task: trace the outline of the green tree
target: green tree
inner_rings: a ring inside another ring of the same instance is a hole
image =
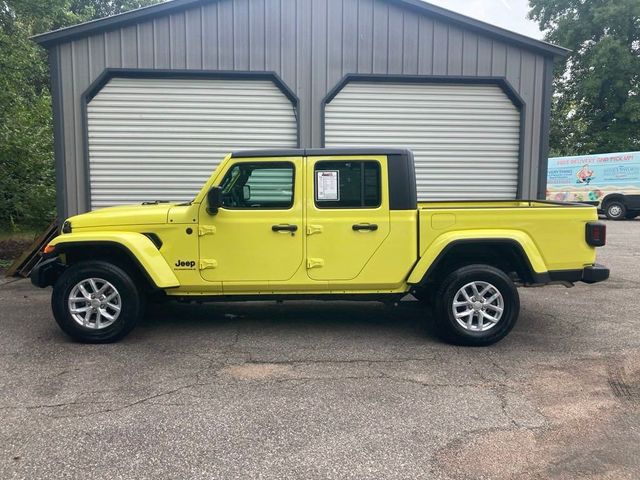
[[[0,228],[14,230],[21,227],[36,228],[48,222],[52,218],[55,194],[53,176],[51,110],[48,88],[46,61],[43,54],[28,38],[32,31],[30,25],[36,18],[20,15],[4,1],[0,5],[0,172]]]
[[[40,228],[49,223],[55,214],[55,194],[52,115],[46,52],[29,39],[32,35],[159,2],[159,0],[0,0],[0,230],[11,230]]]
[[[573,50],[568,58],[556,66],[554,83],[555,93],[553,100],[551,126],[551,155],[585,154],[635,150],[640,150],[640,0],[530,0],[530,18],[536,20],[542,30],[546,32],[546,40]]]

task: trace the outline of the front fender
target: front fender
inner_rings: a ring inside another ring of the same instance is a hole
[[[55,251],[61,251],[76,246],[105,245],[112,245],[124,249],[140,266],[158,288],[169,288],[178,287],[180,283],[160,252],[150,239],[142,234],[134,232],[82,232],[66,234],[55,237],[48,246],[55,247]]]
[[[518,244],[527,257],[530,264],[535,273],[542,273],[547,272],[547,268],[541,254],[530,236],[521,231],[515,230],[501,230],[475,230],[453,231],[444,233],[436,238],[427,248],[423,253],[411,273],[407,281],[410,284],[417,284],[423,279],[429,269],[448,246],[460,241],[472,241],[476,240],[480,242],[491,240],[499,241],[504,240]]]

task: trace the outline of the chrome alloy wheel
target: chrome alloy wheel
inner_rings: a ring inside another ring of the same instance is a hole
[[[476,281],[468,283],[459,289],[454,298],[452,306],[452,311],[455,319],[460,326],[466,330],[474,332],[484,332],[494,327],[500,320],[504,311],[504,300],[502,295],[498,289],[493,285],[487,282],[481,281]]]
[[[74,321],[85,328],[98,329],[103,329],[113,324],[120,314],[122,306],[121,296],[115,287],[106,280],[98,278],[88,278],[77,283],[71,290],[68,300],[69,311]]]

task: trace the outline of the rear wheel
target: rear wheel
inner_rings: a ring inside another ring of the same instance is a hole
[[[619,201],[614,200],[609,202],[608,202],[605,208],[605,214],[609,219],[614,220],[620,220],[626,217],[627,210],[625,205]]]
[[[143,305],[142,296],[129,274],[117,266],[102,261],[88,261],[73,265],[63,273],[54,286],[52,297],[52,308],[56,321],[63,331],[75,340],[88,343],[105,343],[117,341],[122,338],[134,328],[142,314]]]
[[[519,296],[516,287],[507,274],[492,266],[480,264],[460,268],[449,274],[442,283],[435,298],[435,320],[438,332],[445,340],[458,345],[481,346],[490,345],[504,338],[511,330],[517,321],[519,313]]]

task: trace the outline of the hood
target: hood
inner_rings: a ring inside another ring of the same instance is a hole
[[[145,225],[158,224],[167,224],[168,212],[176,203],[160,203],[160,204],[138,205],[128,205],[105,208],[74,216],[67,219],[71,224],[71,229],[82,228],[112,226]]]

